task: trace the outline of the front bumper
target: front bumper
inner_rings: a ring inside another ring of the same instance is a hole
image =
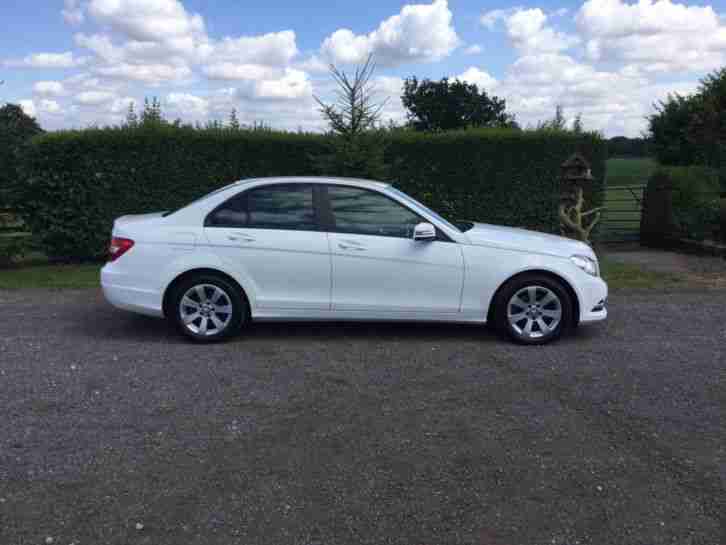
[[[605,320],[608,315],[607,307],[608,287],[604,280],[598,277],[589,277],[580,287],[580,323],[590,323]]]

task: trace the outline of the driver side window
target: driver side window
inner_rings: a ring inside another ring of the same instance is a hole
[[[385,236],[403,238],[412,238],[414,226],[423,221],[419,216],[393,200],[381,194],[369,190],[352,187],[338,186],[328,186],[327,191],[336,232],[367,235]]]

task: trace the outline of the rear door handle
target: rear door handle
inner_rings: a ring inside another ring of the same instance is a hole
[[[227,236],[228,240],[232,241],[247,242],[247,243],[256,241],[255,240],[255,238],[245,234],[239,234],[235,233],[237,234],[232,234]]]

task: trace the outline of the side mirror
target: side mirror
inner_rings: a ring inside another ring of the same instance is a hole
[[[436,239],[436,232],[435,228],[432,224],[428,223],[419,223],[414,227],[413,236],[413,240],[422,241],[432,241]]]

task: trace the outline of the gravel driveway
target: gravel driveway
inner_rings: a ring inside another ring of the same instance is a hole
[[[179,338],[164,322],[115,311],[94,291],[0,293],[0,541],[3,545],[192,544],[416,544],[467,543],[489,545],[549,544],[726,544],[726,373],[726,293],[715,291],[616,295],[611,298],[611,319],[547,347],[520,347],[503,342],[482,328],[470,326],[357,324],[347,325],[254,325],[247,335],[227,344],[195,346]]]

